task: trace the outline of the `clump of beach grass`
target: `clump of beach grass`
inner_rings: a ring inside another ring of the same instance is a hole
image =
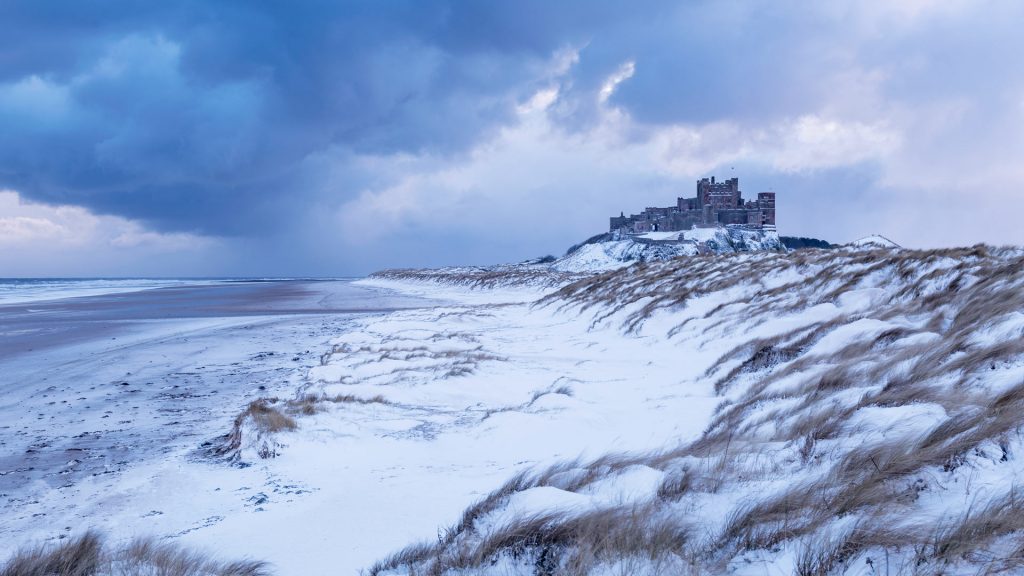
[[[272,573],[265,562],[249,560],[221,561],[203,552],[149,539],[136,539],[123,546],[108,545],[97,531],[88,531],[81,535],[52,543],[23,548],[0,566],[0,576],[268,576]]]

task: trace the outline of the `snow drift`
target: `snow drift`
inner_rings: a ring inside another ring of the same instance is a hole
[[[543,298],[535,307],[588,318],[594,329],[613,327],[632,334],[664,334],[679,345],[679,363],[687,362],[687,351],[727,346],[703,376],[723,398],[710,424],[697,440],[647,453],[610,455],[589,461],[571,461],[519,474],[465,512],[461,520],[435,540],[400,551],[369,569],[370,574],[587,574],[725,573],[834,574],[989,573],[1024,570],[1024,499],[1016,492],[1024,473],[1024,437],[1024,255],[1020,250],[981,248],[929,251],[851,249],[684,258],[643,264],[582,279]]]

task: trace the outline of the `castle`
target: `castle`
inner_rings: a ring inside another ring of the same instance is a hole
[[[658,231],[680,231],[695,228],[707,228],[728,225],[740,225],[757,228],[775,227],[775,192],[759,192],[756,200],[743,201],[737,177],[716,183],[715,177],[699,179],[695,198],[678,198],[675,206],[662,208],[648,207],[641,213],[626,217],[623,213],[610,219],[610,231],[631,234],[639,234]]]

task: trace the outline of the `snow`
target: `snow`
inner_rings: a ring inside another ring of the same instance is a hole
[[[195,457],[192,447],[201,440],[226,432],[244,400],[228,399],[202,437],[112,474],[86,478],[69,487],[36,487],[5,510],[3,554],[24,542],[51,537],[68,525],[73,533],[95,526],[117,539],[146,534],[169,536],[181,543],[215,549],[224,557],[257,557],[271,561],[281,574],[323,573],[328,560],[332,572],[351,574],[410,541],[431,537],[443,526],[455,521],[463,509],[518,470],[577,456],[595,457],[607,450],[649,450],[697,436],[720,400],[699,376],[715,356],[711,352],[680,370],[677,344],[657,335],[622,338],[617,328],[590,330],[588,319],[531,305],[541,292],[522,290],[472,291],[443,285],[405,284],[407,292],[438,299],[460,297],[462,303],[351,319],[310,357],[335,349],[322,363],[295,372],[271,393],[288,398],[288,389],[385,398],[390,404],[340,403],[300,420],[299,430],[278,435],[279,457],[262,461],[247,453],[248,467],[239,469]],[[362,285],[393,288],[399,283],[363,280]]]
[[[820,340],[808,351],[809,355],[831,356],[851,343],[875,338],[879,334],[896,326],[892,323],[870,318],[863,318],[839,327],[829,333]],[[847,302],[857,302],[854,298]],[[855,309],[860,309],[858,305],[854,304]]]
[[[737,227],[714,227],[672,232],[650,232],[640,235],[587,244],[557,260],[551,265],[552,269],[563,272],[596,272],[620,269],[633,263],[665,260],[677,257],[709,253],[728,253],[758,251],[784,251],[777,233],[773,230],[748,229]]]
[[[332,568],[349,574],[411,540],[429,537],[466,507],[517,469],[583,454],[595,455],[607,449],[641,450],[697,435],[717,401],[706,386],[694,385],[665,395],[664,383],[698,375],[699,365],[683,373],[672,367],[674,344],[644,339],[620,341],[615,332],[587,332],[585,321],[532,309],[525,303],[511,306],[456,307],[404,312],[365,320],[332,344],[343,344],[355,352],[333,354],[323,367],[310,371],[310,384],[331,394],[344,392],[383,396],[394,405],[339,406],[304,425],[299,433],[286,435],[282,457],[256,465],[272,477],[281,476],[309,491],[291,502],[264,504],[262,513],[228,515],[215,525],[196,533],[195,541],[214,542],[227,553],[241,554],[251,550],[252,541],[287,574],[317,569],[310,562],[324,546],[336,552]],[[380,362],[380,341],[390,335],[390,349],[413,349],[422,342],[424,331],[439,335],[472,334],[473,342],[441,347],[443,357],[427,361]],[[451,362],[474,352],[502,358],[479,361],[468,374],[447,378]],[[282,535],[279,527],[301,522],[306,530]],[[374,525],[336,520],[374,517]],[[563,385],[571,389],[572,397],[553,392]],[[666,414],[666,418],[637,418],[637,414]],[[520,505],[536,504],[529,494]],[[276,534],[272,541],[261,539],[264,533]],[[322,535],[311,541],[308,532]],[[531,402],[536,393],[548,393]]]
[[[617,241],[589,244],[583,246],[571,254],[560,259],[553,264],[553,268],[561,271],[572,272],[602,270],[612,270],[631,265],[634,254],[642,250],[643,246],[628,240]]]
[[[1024,363],[1020,348],[999,341],[1020,335],[1019,300],[1020,267],[1016,250],[995,252],[990,258],[950,257],[955,251],[867,262],[853,250],[841,251],[788,260],[754,255],[689,263],[669,261],[571,286],[557,308],[562,313],[593,317],[590,332],[629,328],[619,338],[677,342],[681,350],[677,367],[704,371],[703,381],[719,381],[725,409],[711,418],[706,438],[729,439],[724,452],[702,447],[667,463],[657,454],[621,470],[598,465],[598,479],[566,495],[559,481],[514,493],[491,514],[507,524],[542,510],[580,511],[657,504],[661,512],[698,533],[719,537],[732,520],[764,503],[770,510],[794,497],[792,520],[799,528],[802,515],[827,506],[852,485],[882,476],[880,488],[893,499],[863,514],[857,509],[826,521],[808,535],[784,526],[782,542],[738,552],[728,543],[713,552],[726,554],[722,571],[738,574],[792,574],[809,546],[823,547],[873,523],[900,535],[901,548],[859,550],[837,569],[850,574],[876,574],[871,558],[890,557],[901,565],[911,562],[954,573],[975,573],[978,568],[968,559],[914,558],[912,549],[925,550],[943,536],[926,526],[953,526],[976,507],[1011,492],[1021,477],[1022,463],[1013,456],[1023,447],[1019,434],[982,439],[974,451],[918,462],[916,452],[953,439],[932,435],[951,423],[968,422],[1001,394],[1011,394],[997,402],[1015,402]],[[532,574],[529,556],[518,550],[479,568],[483,574]],[[598,566],[595,573],[658,573],[665,565],[626,557]],[[660,499],[659,488],[671,469],[688,477],[691,488],[677,503]],[[748,368],[743,362],[768,342],[794,356]],[[981,273],[970,266],[999,267],[1014,276],[985,286],[964,281]],[[678,388],[702,381],[691,376],[660,388],[669,399]],[[451,547],[471,546],[479,535],[470,530],[458,535]],[[687,301],[650,308],[672,294],[689,294]],[[638,355],[633,382],[649,380]],[[987,558],[999,549],[973,540]],[[941,289],[952,282],[970,289],[969,293]],[[763,529],[769,535],[779,521],[769,519]],[[757,270],[757,257],[776,266]],[[978,308],[986,298],[1001,305]],[[637,314],[648,314],[638,326],[632,319]],[[898,472],[908,459],[912,472]],[[950,354],[928,356],[949,346]],[[973,315],[956,316],[967,305]],[[517,499],[529,493],[530,507]],[[800,505],[803,489],[811,497]],[[922,304],[921,294],[936,295]],[[710,473],[722,465],[720,478]],[[1006,408],[993,408],[993,418]]]
[[[1019,354],[934,376],[915,362],[947,344],[947,331],[966,297],[954,292],[933,310],[913,308],[923,300],[909,290],[942,295],[948,282],[1012,261],[1001,254],[959,270],[968,257],[938,256],[910,265],[864,263],[862,252],[841,250],[798,258],[775,252],[746,252],[720,259],[660,260],[601,279],[602,296],[587,287],[553,302],[540,300],[564,280],[476,289],[452,282],[372,278],[356,284],[433,300],[429,306],[310,324],[301,318],[254,328],[248,345],[237,340],[248,322],[220,319],[165,325],[166,333],[141,333],[133,343],[143,352],[118,370],[135,372],[167,355],[195,358],[164,367],[189,373],[207,365],[231,366],[234,351],[278,349],[293,341],[311,349],[292,370],[263,358],[243,366],[257,374],[263,361],[274,371],[264,377],[268,390],[233,390],[190,422],[196,436],[169,441],[162,450],[141,450],[162,436],[142,427],[132,441],[144,454],[119,467],[63,484],[40,481],[7,490],[0,552],[8,553],[24,542],[97,526],[117,540],[148,533],[234,557],[269,559],[280,574],[355,573],[412,542],[436,542],[469,506],[485,497],[515,473],[570,462],[554,480],[505,495],[474,526],[485,533],[538,513],[573,515],[620,506],[661,505],[668,514],[695,523],[699,533],[716,539],[738,511],[803,486],[814,486],[821,501],[846,483],[821,484],[852,455],[869,447],[912,446],[948,419],[971,414],[1019,384],[1024,364]],[[993,498],[1024,476],[1023,462],[1012,455],[1024,450],[1019,434],[981,443],[956,468],[926,467],[918,474],[886,480],[893,495],[917,490],[892,513],[934,522],[962,516],[978,493]],[[241,467],[197,454],[196,444],[226,432],[244,403],[258,396],[294,397],[308,394],[349,400],[324,402],[314,414],[296,416],[299,428],[275,435],[279,456],[265,460],[243,450]],[[1021,336],[1024,316],[1013,309],[981,319],[957,341],[965,348],[940,360],[951,364]],[[621,240],[585,246],[554,264],[578,275],[620,268],[655,244]],[[806,540],[736,553],[723,559],[732,574],[792,574]],[[6,422],[26,426],[37,413],[67,416],[74,412],[45,406],[50,401],[70,400],[58,388],[53,400],[17,390],[3,409]],[[734,408],[726,447],[662,456],[701,437]],[[648,455],[620,466],[604,463],[590,483],[569,489],[591,461],[609,453]],[[885,389],[920,384],[929,392],[904,403],[870,400]],[[676,501],[660,500],[659,487],[681,473],[692,487]],[[530,573],[528,563],[501,556],[483,574]],[[736,249],[734,231],[692,230],[705,241]],[[852,512],[821,527],[840,535],[865,519]],[[49,383],[83,375],[61,375],[61,358],[53,358]],[[156,407],[137,408],[135,419],[156,418]],[[778,358],[751,362],[770,343]],[[869,573],[860,555],[850,573]],[[880,335],[895,330],[898,337],[878,341]],[[865,471],[886,463],[857,463]],[[90,431],[93,419],[73,430]],[[830,429],[828,417],[843,416]],[[1005,296],[1020,294],[1015,283]]]
[[[874,234],[860,238],[849,243],[845,246],[857,248],[900,248],[900,246],[882,235]]]
[[[584,495],[571,492],[548,486],[541,486],[514,493],[501,508],[484,518],[479,519],[476,524],[478,528],[484,530],[500,528],[520,517],[548,513],[566,513],[570,514],[582,512],[591,507],[591,500]]]
[[[635,502],[643,499],[654,493],[665,479],[665,472],[642,465],[635,465],[604,478],[586,487],[582,493],[590,496],[592,501],[606,506],[611,506]]]
[[[637,236],[640,238],[659,241],[678,240],[683,232],[677,231],[671,232],[650,232]]]
[[[948,413],[941,405],[923,402],[900,406],[869,406],[859,409],[847,423],[849,433],[864,434],[875,432],[885,433],[895,430],[899,432],[901,436],[916,434],[923,434],[940,423],[948,417]]]

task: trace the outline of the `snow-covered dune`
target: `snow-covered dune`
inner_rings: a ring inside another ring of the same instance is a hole
[[[440,539],[403,550],[375,565],[371,574],[664,574],[668,573],[803,574],[988,573],[1024,570],[1024,500],[1017,492],[1024,477],[1024,439],[1024,256],[1021,251],[980,248],[928,252],[853,249],[705,257],[644,264],[572,283],[541,300],[533,309],[589,320],[592,331],[621,331],[624,341],[640,338],[671,342],[679,380],[662,384],[665,395],[710,385],[721,401],[698,438],[638,452],[559,462],[517,475],[473,506]],[[673,412],[642,408],[633,415],[638,427],[649,419],[673,418]]]

